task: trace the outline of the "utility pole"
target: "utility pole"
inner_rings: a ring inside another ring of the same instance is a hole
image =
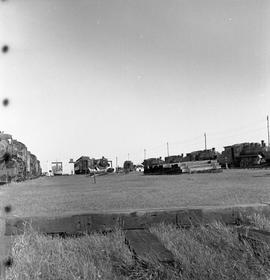
[[[128,161],[129,159],[129,152],[128,154]]]
[[[169,143],[167,141],[167,156],[169,156]]]
[[[118,172],[118,157],[116,155],[116,172]]]
[[[207,150],[207,146],[206,137],[206,133],[204,133],[205,143],[205,150]]]
[[[144,149],[144,161],[146,158],[146,149]]]
[[[270,142],[269,137],[270,139],[269,134],[269,117],[267,114],[267,125],[268,139],[268,149],[270,145],[270,143],[269,140]]]

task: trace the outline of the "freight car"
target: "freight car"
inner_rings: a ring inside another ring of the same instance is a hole
[[[159,158],[151,158],[144,160],[143,164],[144,168],[144,174],[154,174],[158,175],[167,174],[178,174],[182,173],[182,171],[180,167],[180,163],[178,162],[171,162],[173,161],[177,161],[177,156],[172,156],[176,158],[168,157],[166,158],[167,162],[161,159],[161,157]]]
[[[174,155],[165,157],[165,163],[170,164],[170,163],[174,163],[183,162],[184,157],[182,153],[181,155]]]
[[[26,146],[22,143],[18,141],[13,139],[11,135],[0,132],[0,183],[6,183],[12,181],[21,181],[27,179],[31,179],[40,176],[42,172],[40,167],[40,163],[35,156],[28,151]]]
[[[89,173],[89,169],[93,164],[92,160],[87,156],[81,156],[80,158],[76,160],[74,164],[74,168],[75,174],[87,174]]]
[[[224,147],[224,150],[218,158],[218,161],[222,167],[227,167],[246,168],[255,167],[270,166],[270,151],[262,140],[261,143],[242,143]]]
[[[184,157],[182,161],[186,162],[191,161],[195,161],[212,160],[216,160],[218,156],[218,154],[215,150],[215,148],[213,148],[211,149],[202,150],[191,152],[192,153],[187,153],[185,157]]]
[[[218,154],[214,148],[210,150],[202,150],[189,153],[184,157],[183,154],[179,155],[174,155],[165,157],[165,162],[160,158],[151,158],[144,161],[144,174],[155,174],[159,175],[164,174],[172,174],[191,173],[214,172],[220,172],[221,168],[217,161]]]

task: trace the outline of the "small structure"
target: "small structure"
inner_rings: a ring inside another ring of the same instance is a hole
[[[68,174],[70,175],[74,175],[75,174],[74,167],[74,160],[72,159],[70,159],[68,163]]]
[[[63,174],[63,166],[62,162],[55,161],[57,162],[52,162],[52,172],[54,176],[58,176]]]

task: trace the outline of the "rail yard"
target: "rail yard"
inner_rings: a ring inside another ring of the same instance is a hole
[[[249,245],[255,240],[266,253],[270,241],[269,237],[270,189],[269,180],[270,152],[263,140],[259,143],[243,143],[226,146],[220,154],[214,148],[195,151],[190,153],[170,156],[144,159],[143,163],[135,164],[129,159],[124,162],[123,167],[113,165],[112,161],[103,156],[97,159],[86,156],[79,157],[75,162],[71,158],[68,163],[71,168],[69,174],[63,172],[63,161],[52,161],[49,173],[42,173],[40,162],[35,155],[29,152],[25,144],[16,140],[9,134],[0,133],[0,203],[4,218],[0,223],[0,255],[4,256],[14,264],[11,269],[5,269],[7,261],[2,261],[0,271],[8,275],[21,273],[20,265],[25,267],[25,262],[20,260],[36,254],[35,260],[49,245],[42,245],[44,241],[51,243],[51,234],[58,237],[54,240],[59,247],[62,242],[62,236],[72,236],[69,245],[77,251],[82,241],[79,236],[87,234],[92,237],[102,238],[104,233],[108,234],[118,232],[122,236],[121,253],[125,250],[132,255],[133,263],[138,265],[142,259],[148,265],[153,261],[161,264],[165,262],[182,263],[177,261],[173,250],[165,244],[155,230],[165,229],[165,235],[169,229],[186,228],[184,234],[196,232],[198,227],[203,230],[222,225],[225,232],[230,232],[229,240],[235,239],[235,244],[241,244],[242,238],[248,238],[248,245],[243,250],[249,252]],[[33,248],[31,241],[26,247],[31,253],[20,251],[24,255],[21,259],[14,251],[21,244],[27,244],[28,238],[34,238],[40,249]],[[152,279],[171,279],[171,276],[158,276]],[[54,245],[49,255],[55,254],[60,259]],[[254,257],[258,250],[257,246],[251,249]],[[54,279],[48,273],[45,279]],[[23,233],[23,238],[13,236]],[[127,273],[130,268],[125,268],[123,273]],[[220,233],[220,239],[224,238],[224,233]],[[256,274],[252,265],[250,271]],[[76,258],[83,256],[80,251]],[[26,225],[31,225],[32,233]],[[34,265],[34,260],[30,262],[30,267]],[[207,239],[213,234],[208,232]],[[56,268],[57,274],[62,269]],[[113,268],[112,260],[108,261]],[[204,240],[202,244],[208,248]],[[164,266],[163,271],[169,272]],[[144,269],[139,268],[139,274]],[[155,273],[150,269],[149,274]],[[258,261],[255,256],[253,261]]]
[[[31,278],[32,272],[22,272],[20,265],[24,267],[34,267],[35,260],[51,245],[52,240],[57,244],[50,249],[49,259],[53,253],[60,262],[53,274],[59,273],[70,252],[60,253],[64,258],[63,262],[56,250],[63,241],[62,236],[71,236],[69,247],[79,252],[75,259],[82,257],[80,246],[85,235],[96,240],[113,233],[122,237],[120,253],[125,251],[131,254],[132,263],[139,266],[141,260],[149,266],[153,260],[160,265],[164,263],[182,263],[175,258],[177,254],[183,255],[182,248],[177,253],[161,239],[171,228],[178,237],[187,234],[193,234],[200,230],[199,241],[202,233],[210,228],[214,231],[206,233],[206,240],[223,227],[218,239],[223,240],[227,233],[231,233],[228,240],[235,239],[237,257],[239,261],[239,251],[243,252],[243,268],[247,269],[246,262],[246,252],[254,257],[253,263],[257,262],[261,272],[262,265],[255,255],[260,248],[264,250],[263,255],[268,256],[269,241],[270,189],[269,181],[270,173],[270,149],[264,142],[258,143],[243,143],[226,146],[220,154],[214,148],[195,151],[187,154],[173,155],[165,157],[145,158],[143,162],[136,165],[129,159],[124,162],[123,167],[113,165],[112,161],[104,156],[98,159],[87,156],[81,156],[74,162],[72,158],[68,163],[71,168],[69,174],[63,172],[63,161],[52,161],[49,174],[42,173],[40,162],[35,155],[29,152],[25,144],[16,140],[9,134],[0,133],[0,202],[3,218],[0,222],[0,254],[10,261],[12,269],[4,269],[8,261],[2,260],[0,273],[7,273],[8,277],[13,274],[24,274]],[[22,260],[26,259],[31,255],[35,255],[29,266]],[[209,247],[203,239],[201,244],[194,252],[194,257],[202,246]],[[239,250],[243,237],[249,242],[243,249]],[[36,268],[30,271],[39,271],[40,267],[45,267],[42,260]],[[23,256],[20,258],[14,250],[22,245],[20,252]],[[158,276],[152,279],[172,279],[171,276]],[[183,245],[190,241],[193,247],[193,238],[180,241]],[[248,268],[255,275],[259,275],[253,265]],[[33,247],[32,241],[28,242],[29,237],[41,248]],[[200,279],[193,275],[197,265],[191,271],[192,279]],[[221,256],[220,249],[223,245],[219,245],[217,252],[211,252]],[[109,258],[109,266],[115,267],[113,259]],[[54,279],[49,272],[44,279]],[[165,230],[161,237],[157,234],[159,230]],[[139,267],[137,272],[142,273],[145,268]],[[254,241],[260,245],[250,248]],[[109,280],[113,273],[106,271]],[[125,268],[122,273],[126,274],[130,268]],[[161,270],[168,274],[167,266]],[[180,277],[179,270],[172,272]],[[116,241],[109,240],[109,247]],[[209,241],[210,247],[217,241]],[[51,272],[55,264],[49,264]],[[263,269],[267,270],[269,265],[263,265]],[[155,274],[151,268],[147,273]],[[175,238],[168,237],[169,243]],[[97,261],[104,258],[102,253]],[[56,236],[53,240],[48,234]],[[198,262],[208,258],[204,256]],[[206,265],[206,271],[212,265]],[[94,272],[91,268],[87,274]],[[244,278],[248,279],[249,271]],[[18,237],[22,232],[24,237]],[[241,278],[238,273],[236,279]]]
[[[221,172],[223,168],[262,168],[270,166],[270,150],[263,140],[261,143],[243,143],[226,146],[221,153],[216,151],[215,148],[196,151],[188,153],[184,156],[184,154],[167,156],[164,160],[160,157],[144,159],[143,163],[143,168],[144,174],[173,174],[190,173],[213,172]],[[16,182],[39,177],[42,173],[40,162],[35,155],[28,150],[25,144],[16,140],[9,134],[0,132],[0,183]],[[78,175],[82,174],[99,175],[103,175],[108,174],[122,170],[126,173],[136,170],[136,166],[141,166],[141,163],[135,165],[131,160],[126,160],[121,168],[117,164],[114,169],[112,161],[104,157],[99,159],[91,158],[88,156],[81,156],[74,163],[71,159],[69,164],[73,166],[71,173]],[[63,162],[52,162],[51,170],[49,171],[50,175],[63,175]]]

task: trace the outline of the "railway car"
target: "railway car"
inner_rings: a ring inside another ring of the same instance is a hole
[[[246,168],[255,167],[270,166],[270,152],[263,141],[260,143],[244,143],[236,144],[224,147],[224,151],[223,151],[218,159],[219,162],[222,167],[227,167]]]
[[[6,183],[12,181],[21,181],[26,179],[40,176],[42,172],[39,161],[37,160],[36,156],[32,155],[32,161],[31,158],[31,152],[27,151],[27,147],[23,143],[13,139],[11,135],[0,132],[0,184]],[[31,170],[31,168],[31,161],[33,166]]]
[[[165,163],[174,163],[183,162],[184,157],[182,153],[181,155],[174,155],[165,157]]]
[[[75,161],[74,166],[74,170],[75,174],[79,175],[80,174],[89,174],[89,168],[91,167],[92,163],[91,159],[87,156],[81,156],[80,158]]]
[[[176,162],[178,156],[172,156],[166,158],[167,162],[161,159],[161,157],[159,158],[151,158],[144,160],[143,164],[144,168],[144,174],[160,175],[167,174],[180,174],[182,173],[182,169],[180,167],[180,163],[178,162]]]
[[[183,159],[184,162],[191,161],[195,161],[212,160],[216,160],[218,156],[218,154],[215,150],[215,148],[211,148],[213,149],[200,150],[189,153],[187,153],[185,157]]]
[[[162,174],[163,172],[163,164],[166,162],[160,158],[147,158],[149,159],[145,159],[143,163],[144,169],[144,174]]]

